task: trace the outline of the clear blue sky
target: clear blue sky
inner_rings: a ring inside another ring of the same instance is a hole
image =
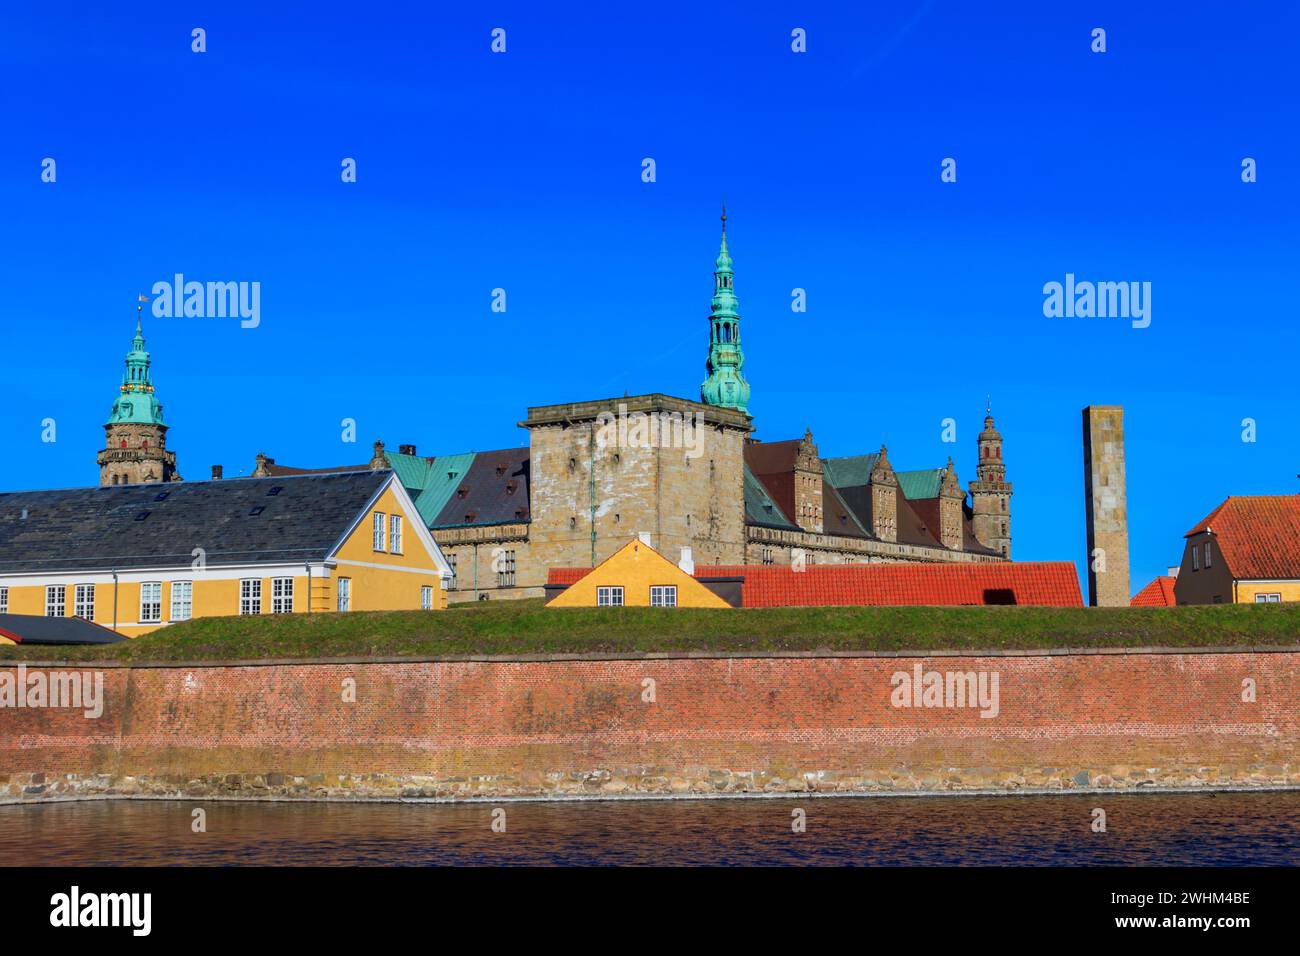
[[[249,331],[230,319],[145,319],[155,375],[184,477],[246,473],[260,449],[284,462],[318,466],[366,460],[374,436],[431,454],[518,445],[526,406],[657,390],[695,398],[703,376],[719,200],[725,193],[757,435],[772,441],[812,431],[826,457],[873,451],[886,439],[896,468],[939,466],[953,449],[963,482],[974,476],[975,435],[991,392],[1012,481],[1015,557],[1083,561],[1081,407],[1092,402],[1125,405],[1134,589],[1181,556],[1181,534],[1226,495],[1300,491],[1296,371],[1300,137],[1295,94],[1297,4],[976,3],[940,0],[888,4],[643,4],[554,13],[535,3],[445,6],[255,4],[11,5],[0,38],[1,312],[9,353],[0,489],[89,485],[135,320],[135,297],[170,276],[262,283],[262,323]],[[1044,319],[1042,285],[1070,272],[1083,279],[1152,282],[1152,326],[1138,331],[1122,320]],[[358,420],[358,445],[340,442],[342,418]],[[489,52],[491,28],[507,29],[507,54]],[[958,183],[940,183],[942,158],[958,160]],[[945,417],[959,420],[958,445],[940,442]],[[342,158],[358,160],[358,183],[340,182]],[[790,52],[792,28],[807,29],[808,53]],[[1258,160],[1258,183],[1241,183],[1242,158]],[[1106,28],[1108,53],[1090,52],[1092,28]],[[507,289],[507,314],[489,311],[494,287]],[[206,28],[208,53],[190,52],[194,26]],[[57,183],[40,182],[42,158],[56,158]],[[807,289],[808,312],[790,311],[792,288]],[[1258,421],[1258,442],[1240,441],[1244,417]],[[642,158],[656,159],[658,182],[641,182]],[[41,419],[57,420],[57,442],[41,442]]]

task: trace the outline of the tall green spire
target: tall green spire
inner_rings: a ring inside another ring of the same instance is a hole
[[[150,370],[151,358],[146,348],[139,315],[131,349],[124,360],[126,366],[118,396],[113,405],[107,425],[123,423],[163,424],[163,406],[154,393]]]
[[[714,273],[715,290],[711,305],[710,326],[710,345],[706,368],[708,376],[701,386],[701,399],[706,404],[735,409],[746,413],[751,389],[742,373],[744,359],[739,330],[738,302],[734,292],[734,275],[726,237],[726,215],[724,202],[721,219],[722,223],[721,246]]]

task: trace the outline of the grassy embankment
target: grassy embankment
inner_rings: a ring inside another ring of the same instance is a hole
[[[439,656],[710,651],[729,652],[959,650],[1126,647],[1300,646],[1300,605],[1229,605],[1168,608],[912,607],[836,607],[706,610],[678,609],[545,609],[538,599],[456,606],[445,612],[395,612],[207,618],[171,626],[122,644],[93,647],[40,647],[0,646],[0,661],[53,660],[179,661],[335,657]]]

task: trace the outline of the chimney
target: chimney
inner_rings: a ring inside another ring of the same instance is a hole
[[[681,547],[680,552],[681,556],[677,566],[686,573],[690,575],[694,575],[695,566],[693,560],[692,551],[691,547]]]
[[[1083,409],[1085,502],[1089,603],[1093,606],[1128,606],[1130,601],[1129,563],[1123,413],[1122,406],[1090,406]]]
[[[223,465],[211,465],[211,476],[212,480],[219,480],[223,478]]]
[[[1171,566],[1167,568],[1167,576],[1174,577],[1176,578],[1179,574],[1180,566]]]
[[[268,465],[274,465],[274,459],[267,456],[263,453],[259,452],[256,456],[256,467],[252,473],[252,477],[267,477],[270,473],[268,469]]]
[[[651,532],[639,532],[638,535],[639,541],[649,547],[653,547],[651,539]]]
[[[415,444],[399,444],[399,454],[415,457],[417,453]]]

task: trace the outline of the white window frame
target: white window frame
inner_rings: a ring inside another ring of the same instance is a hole
[[[501,569],[497,573],[497,587],[514,587],[516,583],[516,552],[512,549],[507,550],[503,549],[501,553]]]
[[[337,598],[337,602],[336,607],[338,612],[348,612],[351,608],[351,578],[347,577],[339,577],[336,582]]]
[[[433,587],[426,585],[421,586],[420,596],[422,610],[433,610]]]
[[[385,545],[386,539],[386,517],[385,513],[376,511],[373,515],[372,522],[372,550],[376,552],[384,552],[386,549]]]
[[[624,606],[624,588],[621,586],[602,586],[597,588],[597,607],[620,607]]]
[[[389,517],[389,551],[393,554],[402,554],[402,516],[398,514],[391,514]]]
[[[271,614],[294,613],[294,577],[272,577],[271,602]]]
[[[193,619],[193,582],[187,580],[170,582],[170,621],[177,622]]]
[[[262,611],[262,580],[257,578],[240,579],[240,598],[239,615],[244,616],[260,615]]]
[[[650,586],[650,602],[652,607],[677,607],[677,585]]]
[[[162,581],[142,582],[140,586],[140,592],[139,623],[161,623],[162,591]]]
[[[1281,592],[1257,592],[1255,595],[1255,603],[1259,604],[1276,603],[1281,603]]]
[[[9,587],[0,587],[0,613],[8,613],[9,601]]]
[[[95,607],[95,584],[79,584],[74,586],[74,616],[90,621],[94,621]]]
[[[66,587],[62,585],[51,585],[46,587],[45,616],[50,617],[66,617]]]

